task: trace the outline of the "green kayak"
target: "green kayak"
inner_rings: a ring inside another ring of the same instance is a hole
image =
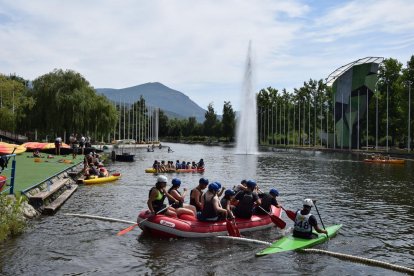
[[[272,245],[265,249],[257,253],[256,252],[256,256],[261,256],[287,251],[302,249],[308,248],[318,244],[322,243],[328,239],[325,234],[314,233],[318,235],[318,238],[310,239],[296,238],[291,235],[283,237],[280,239],[272,243]],[[326,228],[329,238],[335,236],[338,231],[342,226],[341,224],[339,225],[333,225]]]

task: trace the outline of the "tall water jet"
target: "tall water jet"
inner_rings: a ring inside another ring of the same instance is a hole
[[[246,63],[241,96],[241,107],[239,117],[237,121],[237,133],[236,140],[237,144],[236,149],[236,154],[256,154],[258,151],[257,140],[258,142],[257,134],[257,114],[256,95],[253,89],[253,72],[252,53],[251,40],[249,44]]]

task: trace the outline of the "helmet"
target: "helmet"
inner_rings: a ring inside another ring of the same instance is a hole
[[[168,181],[167,177],[163,175],[159,175],[161,176],[158,176],[157,181],[159,183],[167,183]]]
[[[278,190],[277,190],[273,188],[271,189],[270,189],[269,193],[275,195],[275,196],[279,196],[279,194]]]
[[[219,188],[220,190],[222,186],[220,182],[216,181],[214,182]]]
[[[173,178],[172,181],[172,186],[180,186],[181,184],[181,180],[177,178]]]
[[[235,191],[234,191],[230,189],[229,189],[225,191],[225,196],[234,196],[236,194]]]
[[[256,182],[253,180],[248,180],[246,183],[247,187],[252,188],[254,189],[256,186]]]
[[[310,199],[304,199],[303,202],[303,206],[305,206],[312,207],[313,205],[313,201]]]
[[[200,184],[208,185],[209,183],[208,179],[207,179],[203,177],[204,178],[200,178],[199,183]]]
[[[217,184],[213,182],[214,183],[209,184],[208,186],[208,190],[218,192],[220,188],[219,188]]]

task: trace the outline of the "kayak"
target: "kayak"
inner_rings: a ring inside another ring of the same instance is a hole
[[[171,217],[161,214],[159,214],[151,218],[148,210],[143,210],[138,216],[137,222],[138,222],[140,228],[148,232],[153,236],[167,238],[175,238],[179,237],[184,238],[203,238],[223,235],[227,235],[228,232],[225,220],[213,222],[198,221],[194,216],[186,215],[181,215],[179,218],[175,217]],[[235,219],[236,225],[240,232],[244,232],[255,231],[273,227],[274,225],[269,215],[254,215],[249,219]],[[281,214],[281,209],[279,208],[272,207],[272,214],[280,218]]]
[[[115,173],[107,177],[98,177],[85,180],[83,180],[83,184],[89,185],[92,184],[100,184],[110,182],[117,180],[121,177],[121,174],[119,173]]]
[[[405,160],[401,159],[369,159],[364,159],[364,162],[371,163],[375,163],[392,164],[405,164]]]
[[[318,238],[310,239],[306,239],[294,237],[292,235],[286,236],[272,243],[272,245],[265,249],[257,253],[256,252],[256,256],[263,256],[271,254],[294,250],[305,249],[316,245],[322,243],[327,240],[327,236],[325,234],[317,233],[314,230],[314,233],[318,235]],[[337,225],[333,225],[326,228],[329,238],[330,238],[336,235],[338,231],[342,226],[341,224]]]
[[[159,173],[203,173],[205,170],[205,168],[199,168],[195,169],[166,169],[166,171],[158,172]],[[146,171],[144,172],[149,173],[157,173],[156,169],[152,168],[148,168],[144,170]]]

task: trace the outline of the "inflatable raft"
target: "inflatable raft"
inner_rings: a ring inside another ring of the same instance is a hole
[[[158,173],[203,173],[205,170],[205,168],[199,168],[195,169],[168,169],[164,171],[159,171]],[[157,173],[157,172],[156,169],[152,168],[148,168],[144,170],[146,171],[144,172],[149,173]]]
[[[405,160],[401,159],[369,159],[364,159],[364,162],[371,163],[375,163],[392,164],[405,164]]]
[[[171,217],[160,214],[148,219],[150,211],[146,210],[140,213],[137,220],[138,223],[143,222],[139,225],[141,229],[149,232],[153,235],[158,237],[177,238],[175,237],[192,238],[200,238],[223,235],[228,235],[228,233],[225,220],[214,222],[204,222],[198,221],[195,217],[187,215],[183,215],[179,218],[175,217]],[[242,219],[236,218],[236,226],[240,232],[256,231],[272,227],[274,224],[269,215],[254,215],[249,219]],[[280,218],[282,209],[273,207],[272,213]]]
[[[92,184],[100,184],[110,182],[117,180],[121,177],[121,174],[119,173],[115,173],[107,177],[98,177],[85,180],[83,180],[83,184],[89,185]]]

